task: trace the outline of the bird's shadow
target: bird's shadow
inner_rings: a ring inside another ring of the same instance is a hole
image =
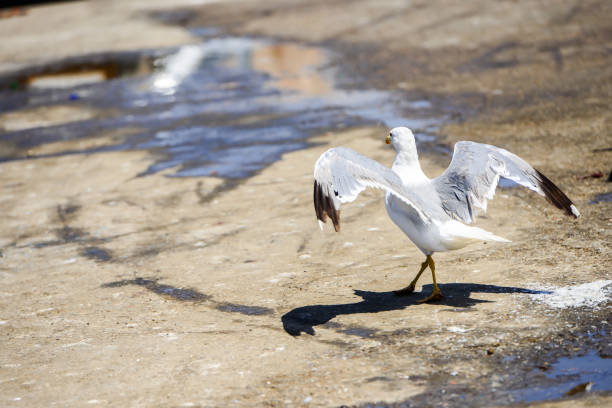
[[[432,284],[422,286],[424,291],[406,296],[398,296],[391,292],[376,292],[357,290],[353,292],[362,298],[361,302],[343,304],[303,306],[294,309],[282,316],[282,321],[285,332],[293,336],[298,336],[303,332],[311,335],[315,333],[314,326],[322,325],[339,315],[344,315],[364,313],[376,313],[385,311],[398,310],[417,304],[419,299],[425,298],[433,289]],[[445,298],[434,303],[460,308],[468,308],[477,304],[491,301],[471,298],[471,293],[501,293],[548,294],[552,292],[534,290],[523,288],[467,283],[439,284],[439,286]]]

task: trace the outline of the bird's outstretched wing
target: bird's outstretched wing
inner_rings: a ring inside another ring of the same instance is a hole
[[[444,173],[432,181],[440,197],[443,209],[451,216],[470,224],[475,216],[474,206],[486,211],[487,200],[493,198],[500,177],[509,179],[542,195],[552,204],[563,211],[567,215],[577,218],[580,214],[569,198],[553,183],[549,179],[518,156],[506,150],[494,146],[472,142],[464,141],[456,143],[450,165]]]
[[[339,211],[341,203],[352,202],[367,187],[383,189],[391,192],[415,209],[424,222],[429,222],[430,218],[422,209],[424,205],[419,205],[419,198],[404,187],[400,178],[395,172],[379,163],[360,154],[348,148],[336,147],[329,150],[322,154],[315,164],[314,175],[314,204],[316,215],[321,227],[328,217],[332,220],[335,230],[340,231],[340,218]]]

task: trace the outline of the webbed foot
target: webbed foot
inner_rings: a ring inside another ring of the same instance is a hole
[[[402,289],[393,291],[393,293],[397,296],[406,296],[414,292],[415,288],[415,285],[412,284]]]
[[[429,302],[442,300],[444,296],[442,295],[441,291],[437,288],[435,288],[432,294],[426,298],[416,301],[419,303],[424,303]]]

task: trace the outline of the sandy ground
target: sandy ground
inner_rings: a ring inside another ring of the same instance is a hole
[[[330,46],[346,55],[346,65],[374,87],[405,89],[457,111],[439,133],[441,144],[468,139],[501,145],[517,153],[548,175],[572,198],[583,215],[579,220],[569,220],[534,194],[517,189],[501,190],[478,225],[514,241],[509,244],[478,244],[450,253],[436,254],[438,278],[447,297],[439,303],[417,304],[431,289],[431,276],[424,275],[413,296],[397,298],[390,291],[406,286],[424,257],[387,218],[381,192],[367,191],[343,211],[342,232],[319,231],[311,204],[313,163],[328,146],[345,145],[390,165],[394,152],[383,143],[387,130],[378,126],[317,137],[318,146],[293,153],[236,186],[215,178],[177,179],[158,174],[135,178],[154,161],[144,152],[121,152],[5,162],[0,165],[2,228],[0,232],[0,396],[3,406],[337,406],[381,402],[423,406],[491,406],[510,402],[504,390],[524,388],[539,382],[556,356],[571,356],[593,347],[603,355],[609,344],[609,301],[594,308],[554,309],[536,300],[543,295],[529,290],[543,285],[568,286],[612,278],[610,202],[590,204],[596,194],[610,192],[610,184],[590,174],[610,171],[612,81],[610,7],[606,2],[561,2],[553,11],[545,2],[377,2],[373,1],[269,2],[183,3],[196,13],[182,24],[218,26],[228,32],[289,38]],[[68,3],[35,8],[24,17],[0,20],[1,52],[4,69],[50,59],[49,40],[65,55],[104,50],[163,47],[194,41],[184,29],[150,19],[148,12],[162,3],[116,2]],[[542,405],[548,407],[601,406],[612,403],[609,393],[582,394]],[[422,159],[425,172],[434,177],[449,163],[445,155],[426,153]]]

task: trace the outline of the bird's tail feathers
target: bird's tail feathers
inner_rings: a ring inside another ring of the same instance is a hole
[[[483,241],[511,242],[511,241],[494,234],[481,228],[466,225],[458,221],[452,220],[444,224],[444,231],[456,239],[464,240]]]
[[[490,232],[480,228],[475,227],[471,227],[478,230],[478,238],[482,239],[484,241],[494,241],[501,242],[510,243],[511,241],[505,238],[496,235]]]

